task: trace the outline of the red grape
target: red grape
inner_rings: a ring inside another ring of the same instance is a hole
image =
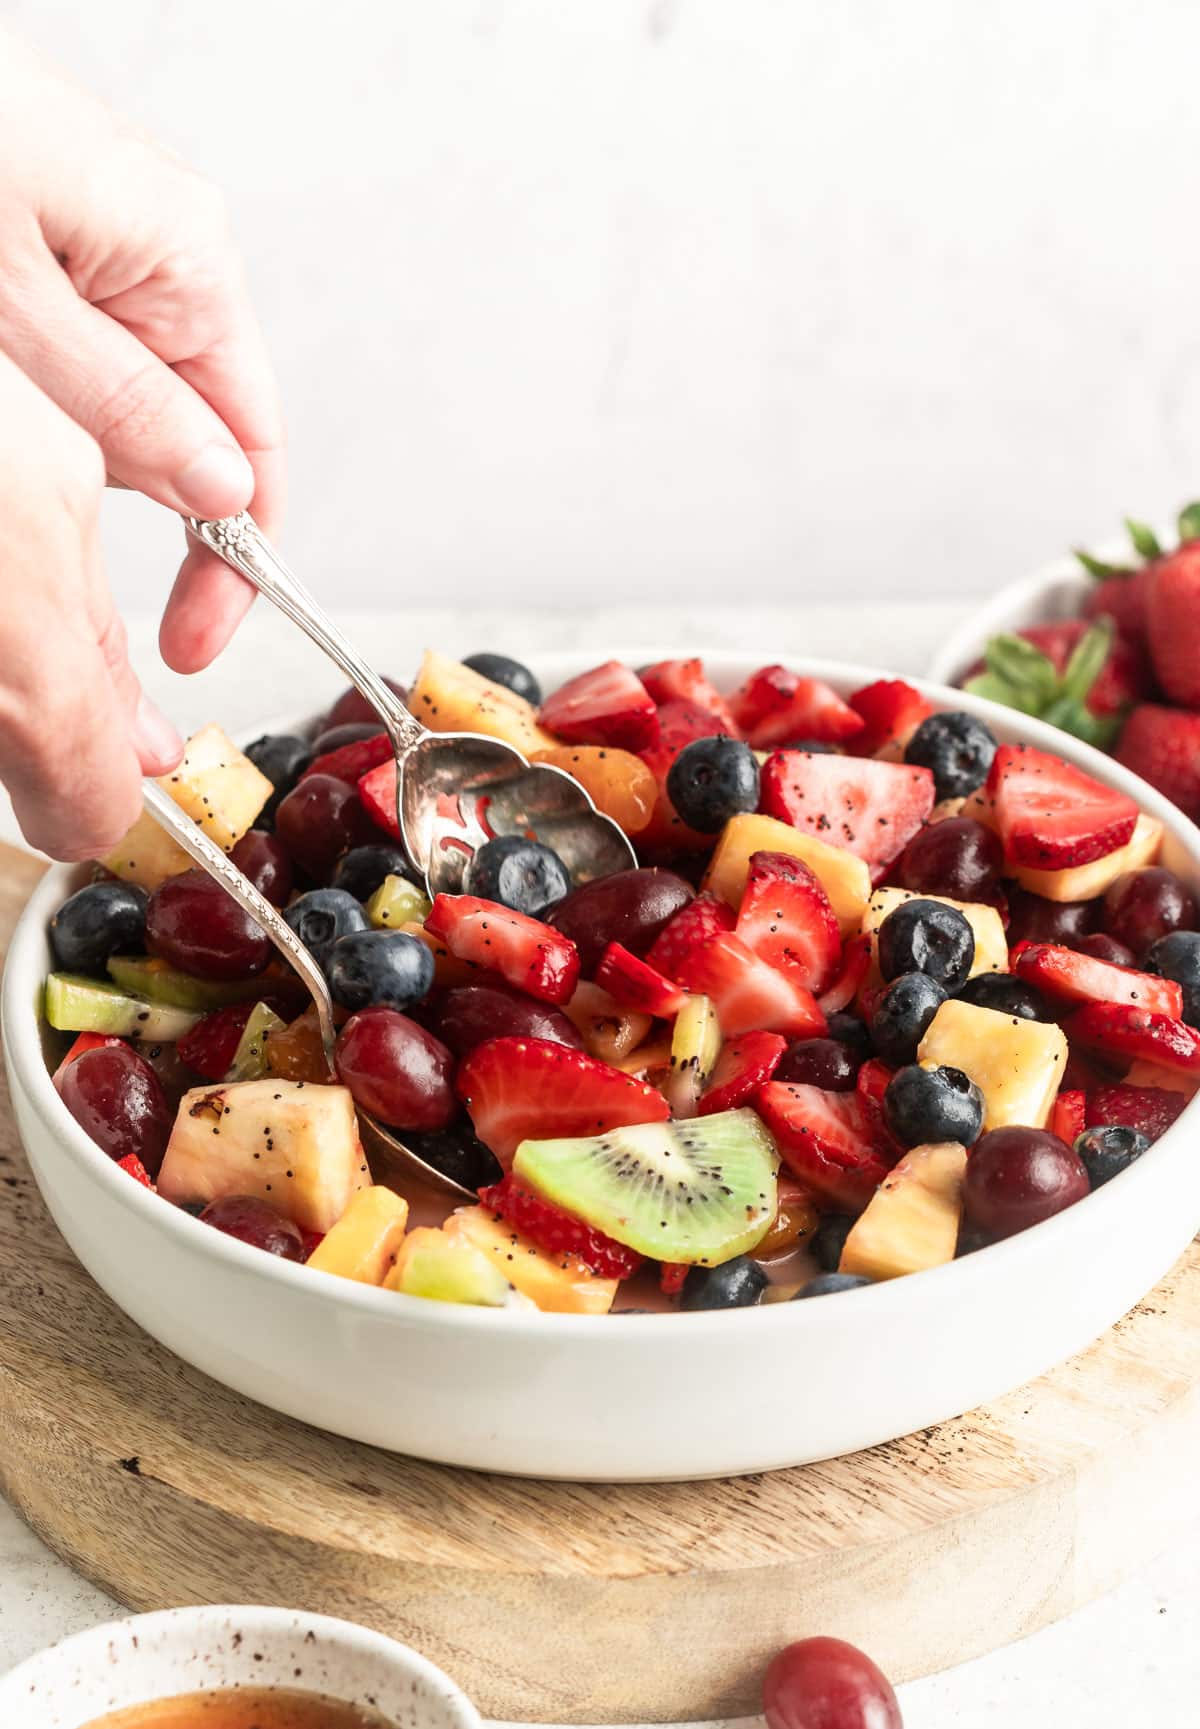
[[[964,1184],[964,1209],[967,1222],[990,1240],[1005,1238],[1041,1222],[1088,1195],[1090,1187],[1086,1169],[1075,1151],[1051,1132],[1010,1125],[984,1133],[969,1153]]]
[[[893,1689],[878,1667],[861,1651],[847,1642],[827,1637],[814,1637],[791,1644],[778,1654],[769,1667],[763,1685],[764,1710],[768,1729],[903,1729],[901,1714]]]
[[[812,1038],[795,1041],[783,1055],[772,1077],[776,1081],[809,1085],[828,1091],[845,1092],[854,1091],[858,1071],[861,1066],[861,1056],[844,1043],[832,1038]]]
[[[301,781],[280,803],[275,818],[276,833],[291,856],[314,878],[323,881],[327,879],[338,859],[348,849],[378,837],[378,833],[360,802],[356,788],[341,780],[325,774],[313,774]]]
[[[1102,932],[1095,932],[1080,941],[1077,945],[1078,952],[1114,965],[1131,968],[1136,966],[1136,956],[1127,946],[1110,935]]]
[[[287,902],[292,887],[293,873],[291,861],[283,845],[275,835],[252,828],[236,842],[230,854],[232,861],[267,900],[277,907]]]
[[[175,1117],[154,1068],[128,1044],[117,1043],[91,1049],[67,1065],[57,1078],[58,1091],[69,1111],[94,1142],[114,1161],[136,1154],[152,1178],[158,1175]]]
[[[682,877],[664,868],[629,869],[594,881],[575,890],[545,914],[545,920],[577,944],[584,976],[590,977],[609,942],[616,941],[642,957],[670,918],[694,897],[694,890]]]
[[[1163,867],[1150,867],[1122,874],[1108,889],[1103,902],[1103,924],[1108,933],[1140,957],[1159,937],[1181,929],[1196,929],[1198,918],[1196,900],[1187,885],[1173,872]]]
[[[498,1037],[515,1036],[548,1040],[577,1049],[583,1049],[583,1039],[572,1021],[560,1010],[499,983],[464,984],[436,994],[422,1006],[420,1020],[458,1057],[466,1056],[476,1045]]]
[[[448,1127],[458,1109],[451,1082],[455,1058],[442,1042],[400,1012],[384,1007],[370,1007],[351,1016],[338,1037],[336,1054],[338,1074],[362,1109],[397,1129],[432,1130]]]
[[[1098,903],[1092,901],[1057,902],[1020,888],[1013,888],[1009,899],[1010,922],[1007,934],[1010,947],[1021,941],[1046,942],[1074,948],[1094,929]]]
[[[381,725],[378,716],[369,721],[339,724],[325,728],[314,740],[312,748],[314,759],[346,745],[377,736]]]
[[[293,1222],[264,1200],[251,1196],[228,1196],[211,1201],[200,1215],[201,1221],[247,1244],[284,1259],[302,1263],[307,1257],[303,1234]]]
[[[996,834],[972,818],[958,817],[927,825],[911,840],[897,861],[892,874],[897,885],[921,894],[943,896],[970,903],[993,896],[1003,873],[1003,849]]]
[[[151,895],[146,912],[146,946],[149,952],[184,972],[200,978],[239,979],[261,973],[271,955],[271,943],[262,929],[225,890],[218,881],[200,869],[192,869],[164,881]]]
[[[378,731],[379,718],[375,710],[352,685],[346,689],[334,704],[322,724],[322,733],[336,727],[349,724],[374,722]],[[383,681],[403,702],[407,695],[406,687],[389,677],[384,677]]]

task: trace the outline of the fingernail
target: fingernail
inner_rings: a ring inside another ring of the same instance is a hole
[[[138,700],[131,733],[145,772],[163,773],[176,765],[183,754],[183,742],[175,728],[143,694]]]
[[[253,496],[255,484],[253,471],[244,453],[234,445],[214,444],[203,449],[174,480],[176,490],[189,511],[197,516],[208,519],[232,515],[247,507]]]

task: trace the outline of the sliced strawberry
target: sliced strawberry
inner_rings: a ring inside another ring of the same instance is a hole
[[[833,1093],[808,1085],[770,1082],[760,1091],[755,1105],[775,1140],[783,1161],[821,1206],[855,1214],[862,1212],[890,1168],[880,1152],[858,1095]]]
[[[661,1018],[671,1018],[678,1014],[687,999],[686,994],[668,978],[620,944],[615,942],[608,945],[596,971],[595,982],[604,989],[624,1008]]]
[[[327,774],[356,786],[369,771],[386,762],[394,763],[393,748],[385,731],[367,738],[351,742],[315,758],[300,778],[304,779],[314,774]]]
[[[708,1087],[701,1097],[698,1109],[700,1116],[735,1109],[749,1103],[762,1086],[768,1082],[787,1048],[787,1039],[776,1033],[757,1030],[728,1041],[722,1047]]]
[[[456,1085],[479,1136],[508,1170],[517,1147],[523,1140],[591,1136],[624,1126],[666,1120],[670,1111],[662,1094],[655,1088],[577,1050],[546,1040],[505,1037],[479,1045],[459,1068]]]
[[[539,1247],[553,1255],[574,1254],[599,1277],[624,1280],[637,1272],[643,1263],[642,1256],[549,1201],[509,1172],[501,1181],[478,1191],[481,1203]]]
[[[758,669],[731,697],[729,705],[734,719],[752,746],[764,749],[799,740],[839,743],[853,738],[864,730],[864,721],[825,681],[800,677],[779,664]]]
[[[927,768],[899,763],[781,749],[772,755],[762,769],[760,807],[762,811],[833,845],[844,847],[865,860],[880,876],[928,820],[935,801],[934,776]]]
[[[1200,1033],[1178,1020],[1142,1008],[1121,1004],[1088,1004],[1074,1012],[1063,1025],[1069,1039],[1086,1047],[1132,1059],[1145,1059],[1167,1068],[1193,1072],[1200,1070]]]
[[[661,1263],[659,1280],[660,1289],[664,1295],[673,1296],[680,1293],[691,1269],[690,1263]]]
[[[863,719],[864,729],[851,741],[855,755],[898,757],[921,722],[934,712],[934,706],[913,687],[902,680],[878,680],[853,693],[848,699],[849,706]]]
[[[659,723],[655,703],[636,674],[621,662],[611,660],[569,681],[544,702],[539,717],[543,726],[567,743],[609,745],[637,752],[652,743],[658,735]]]
[[[995,754],[986,787],[993,802],[995,823],[1009,861],[1041,869],[1063,869],[1089,863],[1125,845],[1132,835],[1139,814],[1134,799],[1101,783],[1058,757],[1026,745],[1001,745]]]
[[[120,1044],[126,1041],[114,1035],[104,1035],[92,1032],[80,1032],[52,1075],[53,1083],[57,1086],[63,1073],[70,1064],[88,1051],[108,1045]]]
[[[726,902],[704,892],[680,909],[668,922],[655,940],[645,957],[648,965],[672,980],[676,980],[676,972],[692,951],[714,936],[734,929],[736,916]]]
[[[713,736],[720,729],[712,712],[685,699],[667,701],[658,711],[659,737],[639,753],[654,775],[658,786],[657,801],[649,822],[637,835],[637,845],[644,853],[663,852],[702,852],[711,849],[713,837],[694,830],[679,817],[666,792],[666,780],[671,766],[681,751],[696,739]]]
[[[724,932],[693,948],[676,970],[676,981],[691,991],[712,998],[723,1034],[730,1039],[752,1030],[782,1032],[793,1038],[821,1036],[828,1026],[812,992],[788,972],[772,966],[757,956],[735,933]]]
[[[815,993],[830,983],[841,957],[841,940],[838,922],[827,895],[815,873],[800,859],[792,855],[763,851],[752,855],[735,929],[739,938],[763,960],[784,970]]]
[[[361,777],[357,783],[359,798],[371,819],[381,828],[397,840],[402,839],[398,820],[396,791],[397,771],[394,757],[390,757]]]
[[[887,1126],[883,1105],[884,1094],[897,1071],[877,1058],[870,1058],[860,1066],[856,1080],[855,1091],[862,1108],[864,1119],[871,1127],[877,1144],[880,1148],[894,1149],[892,1157],[899,1151]]]
[[[713,730],[740,738],[740,733],[726,700],[708,680],[701,659],[665,660],[642,669],[639,675],[644,686],[661,711],[663,706],[675,700],[680,700],[708,712],[718,724]]]
[[[1143,1132],[1153,1142],[1174,1123],[1188,1103],[1187,1094],[1163,1088],[1134,1086],[1127,1083],[1101,1085],[1088,1093],[1086,1100],[1086,1126],[1121,1125]]]
[[[425,930],[443,942],[455,958],[494,970],[510,984],[543,1001],[560,1004],[570,1000],[580,976],[580,958],[574,942],[550,926],[496,903],[476,896],[439,894],[425,922]]]
[[[155,1185],[137,1154],[129,1154],[116,1162],[119,1169],[125,1172],[141,1185],[155,1193]]]
[[[255,1004],[252,999],[222,1008],[205,1015],[178,1041],[177,1052],[181,1060],[196,1073],[208,1080],[222,1080],[230,1069],[243,1033]]]
[[[855,1000],[869,973],[872,959],[872,947],[870,937],[858,935],[848,939],[843,949],[839,971],[831,984],[819,997],[819,1005],[826,1016],[843,1011]]]
[[[1123,1003],[1139,1006],[1176,1020],[1183,1019],[1183,995],[1181,987],[1173,981],[1124,967],[1055,944],[1021,943],[1012,951],[1011,970],[1019,977],[1057,999],[1074,1002]]]
[[[1050,1131],[1069,1146],[1073,1146],[1075,1140],[1087,1125],[1086,1109],[1087,1097],[1081,1089],[1064,1089],[1059,1092],[1053,1105],[1048,1126]]]

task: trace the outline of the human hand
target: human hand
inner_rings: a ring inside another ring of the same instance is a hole
[[[109,480],[145,493],[171,509],[210,519],[250,507],[268,536],[277,533],[284,500],[284,432],[272,373],[252,310],[220,196],[214,188],[0,30],[0,348],[100,446]],[[224,647],[253,597],[249,586],[211,553],[190,543],[164,615],[160,638],[163,657],[177,672],[199,671]]]
[[[178,759],[182,745],[172,727],[142,696],[126,655],[125,636],[104,580],[97,525],[106,474],[98,444],[0,354],[0,778],[9,790],[21,829],[32,844],[64,860],[101,856],[115,845],[141,812],[141,775],[166,773]]]

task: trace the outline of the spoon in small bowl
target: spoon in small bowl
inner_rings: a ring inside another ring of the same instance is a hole
[[[190,532],[253,585],[309,636],[341,669],[377,713],[391,743],[397,767],[397,819],[403,842],[412,863],[423,873],[430,896],[461,892],[476,848],[500,835],[533,836],[559,854],[575,886],[637,865],[632,845],[617,823],[600,813],[584,788],[566,772],[548,765],[533,765],[510,744],[478,734],[432,732],[422,726],[331,621],[279,556],[247,512],[233,517],[209,521],[186,517]]]
[[[285,961],[298,973],[314,1001],[328,1074],[335,1084],[338,1080],[335,1057],[336,1032],[333,1003],[322,967],[296,933],[215,842],[200,829],[155,781],[146,781],[143,788],[144,808],[193,860],[218,881],[263,930]],[[390,1130],[356,1106],[367,1152],[384,1164],[389,1163],[428,1186],[474,1200],[476,1194],[424,1160]]]

